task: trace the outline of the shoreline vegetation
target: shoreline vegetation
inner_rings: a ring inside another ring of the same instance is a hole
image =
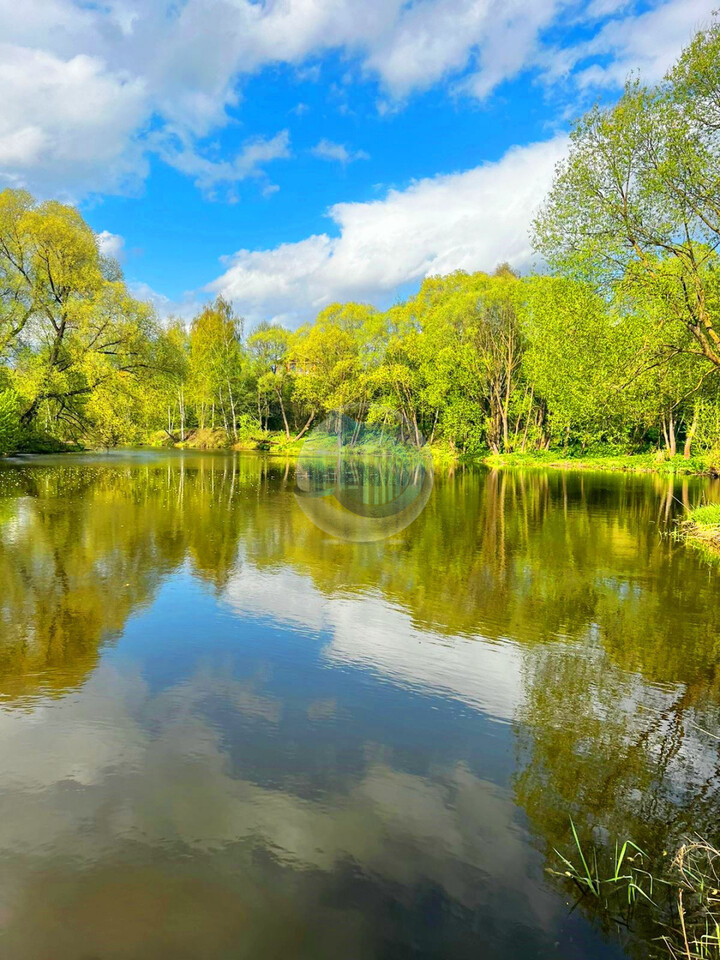
[[[663,475],[719,477],[720,473],[720,459],[708,454],[686,457],[678,453],[673,457],[658,449],[641,453],[599,452],[589,451],[582,453],[554,450],[528,453],[514,452],[499,454],[487,450],[465,455],[448,444],[436,443],[429,446],[434,466],[451,468],[466,465],[483,465],[493,469],[504,468],[576,470],[591,470],[609,472],[653,473]],[[298,456],[303,448],[304,438],[288,440],[282,432],[257,431],[248,433],[236,441],[233,436],[220,429],[190,431],[184,442],[170,438],[166,432],[157,433],[148,440],[147,446],[202,450],[230,450],[238,452],[258,452],[273,456],[292,458]]]
[[[576,470],[610,472],[650,473],[663,475],[720,477],[720,463],[715,456],[699,455],[688,457],[682,455],[668,456],[662,449],[641,453],[571,453],[550,450],[534,453],[487,454],[480,461],[490,468],[510,468]]]
[[[471,453],[462,452],[445,443],[436,443],[429,446],[435,468],[483,465],[492,469],[545,469],[579,471],[650,473],[659,475],[720,477],[720,458],[713,452],[686,457],[681,454],[671,456],[661,448],[642,452],[549,450],[530,452],[495,453],[487,449]],[[300,455],[306,438],[289,439],[280,431],[249,430],[236,438],[222,428],[190,428],[184,440],[159,431],[131,446],[184,450],[250,452],[292,459]],[[61,443],[50,438],[43,438],[35,444],[25,445],[12,453],[33,454],[76,452],[110,449],[107,445],[89,445]]]
[[[673,856],[666,850],[653,858],[631,840],[615,843],[614,852],[580,840],[575,824],[570,820],[574,846],[565,853],[554,850],[558,868],[548,867],[547,872],[563,882],[570,897],[578,892],[592,914],[597,915],[605,927],[629,930],[642,929],[647,942],[656,942],[673,960],[718,960],[720,953],[720,850],[698,837],[692,837],[679,845]]]
[[[709,503],[701,505],[687,512],[679,527],[679,538],[701,549],[705,554],[714,559],[720,560],[720,504]]]

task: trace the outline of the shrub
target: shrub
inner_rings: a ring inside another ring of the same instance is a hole
[[[15,451],[19,444],[21,436],[21,428],[19,414],[18,396],[12,389],[0,390],[0,455],[6,455]]]

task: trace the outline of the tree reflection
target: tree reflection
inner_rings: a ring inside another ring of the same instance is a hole
[[[466,471],[438,478],[428,506],[413,526],[385,543],[347,543],[330,538],[307,519],[292,499],[293,466],[261,458],[186,454],[135,461],[74,461],[3,469],[0,475],[0,609],[4,625],[0,667],[3,676],[36,673],[38,669],[92,663],[100,643],[120,632],[130,612],[151,599],[162,578],[186,562],[194,575],[220,593],[245,561],[260,569],[290,567],[310,576],[317,588],[328,594],[379,591],[394,604],[406,609],[416,624],[447,634],[512,639],[527,645],[557,639],[586,643],[589,625],[612,663],[653,683],[704,682],[715,675],[720,657],[720,606],[716,601],[716,578],[691,551],[658,533],[674,511],[673,487],[659,478],[587,476],[580,474]]]
[[[152,600],[164,579],[183,567],[219,596],[249,568],[259,572],[294,570],[327,597],[375,594],[406,613],[417,630],[493,643],[510,639],[523,651],[522,704],[515,719],[518,754],[515,795],[549,861],[569,843],[569,818],[600,845],[630,837],[658,858],[691,831],[716,840],[720,821],[718,739],[720,728],[720,605],[717,601],[718,576],[692,551],[663,534],[682,503],[698,501],[700,482],[620,475],[463,471],[438,476],[426,509],[411,527],[385,542],[353,543],[333,539],[309,521],[295,502],[293,465],[263,458],[185,454],[110,460],[70,458],[0,469],[0,696],[13,705],[38,692],[58,695],[84,682],[99,660],[101,646],[120,636],[129,616]]]

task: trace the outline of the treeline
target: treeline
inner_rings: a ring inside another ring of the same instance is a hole
[[[264,323],[250,332],[224,299],[209,305],[190,323],[160,323],[149,306],[130,296],[117,263],[102,255],[97,238],[74,209],[55,202],[38,203],[21,190],[0,193],[0,452],[61,441],[110,445],[147,441],[202,445],[286,445],[300,439],[330,411],[343,407],[369,423],[398,410],[414,436],[457,454],[565,449],[662,450],[669,454],[712,451],[720,464],[720,25],[717,19],[697,35],[663,82],[649,89],[632,80],[615,107],[592,110],[573,130],[570,149],[533,228],[534,244],[554,273],[520,278],[505,263],[492,275],[459,273],[426,279],[417,295],[382,312],[362,303],[332,304],[299,331]]]

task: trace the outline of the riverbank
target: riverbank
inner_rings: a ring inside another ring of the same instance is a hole
[[[720,476],[720,460],[717,455],[696,455],[689,458],[679,455],[672,458],[659,456],[657,452],[637,454],[586,455],[580,456],[567,455],[561,451],[551,451],[528,453],[491,454],[487,452],[472,456],[463,456],[447,443],[437,442],[430,447],[434,467],[450,469],[462,465],[484,465],[493,469],[504,468],[580,470],[592,471],[648,473],[683,476]],[[154,434],[148,441],[148,445],[181,449],[214,450],[232,450],[238,452],[258,452],[270,456],[293,459],[299,456],[306,438],[288,439],[282,431],[263,431],[247,432],[236,440],[222,428],[194,428],[188,432],[184,441],[172,441],[164,431]]]
[[[492,468],[509,467],[533,469],[534,468],[620,472],[653,473],[664,475],[695,476],[720,476],[720,465],[716,456],[698,455],[687,458],[681,455],[670,458],[659,457],[657,453],[569,456],[557,451],[548,451],[539,453],[525,453],[491,454],[482,458],[481,462]]]
[[[493,468],[553,469],[648,473],[689,476],[720,475],[720,463],[706,456],[695,456],[688,458],[678,455],[673,458],[659,457],[657,453],[571,456],[559,451],[523,453],[492,454],[487,451],[474,455],[462,455],[445,442],[437,442],[430,446],[434,467],[443,468],[480,464]],[[192,428],[183,441],[174,441],[164,432],[159,432],[149,439],[149,445],[202,450],[232,450],[240,452],[260,452],[266,455],[293,459],[300,455],[306,438],[288,439],[283,431],[248,431],[236,440],[222,428]]]
[[[241,452],[256,452],[270,456],[291,459],[297,458],[302,450],[307,436],[299,439],[289,438],[281,431],[259,431],[248,433],[236,439],[222,428],[206,429],[195,428],[187,432],[186,438],[182,441],[173,440],[164,431],[155,434],[147,440],[147,446],[211,451],[226,450]],[[433,463],[437,467],[454,467],[460,463],[460,459],[455,451],[447,444],[437,443],[430,447]]]
[[[569,455],[560,451],[494,454],[487,452],[472,456],[460,454],[448,444],[439,442],[432,445],[430,449],[435,467],[451,469],[463,465],[484,465],[492,469],[507,468],[576,470],[586,471],[650,473],[669,476],[720,476],[720,457],[717,453],[704,455],[665,457],[655,452],[634,454],[584,455]],[[299,456],[306,438],[288,439],[283,431],[248,431],[236,439],[222,428],[191,428],[183,440],[172,438],[164,431],[160,431],[147,438],[143,446],[192,450],[254,452],[285,459],[293,459]],[[43,438],[36,443],[23,445],[22,453],[77,452],[83,447],[50,441]]]
[[[679,532],[681,538],[701,548],[720,559],[720,504],[706,504],[689,511],[680,525]]]
[[[302,448],[303,440],[288,439],[283,432],[259,430],[240,432],[237,438],[222,428],[190,428],[182,440],[171,437],[164,431],[160,431],[147,438],[147,445],[153,447],[213,451],[230,450],[238,452],[259,452],[286,457],[296,457]]]

